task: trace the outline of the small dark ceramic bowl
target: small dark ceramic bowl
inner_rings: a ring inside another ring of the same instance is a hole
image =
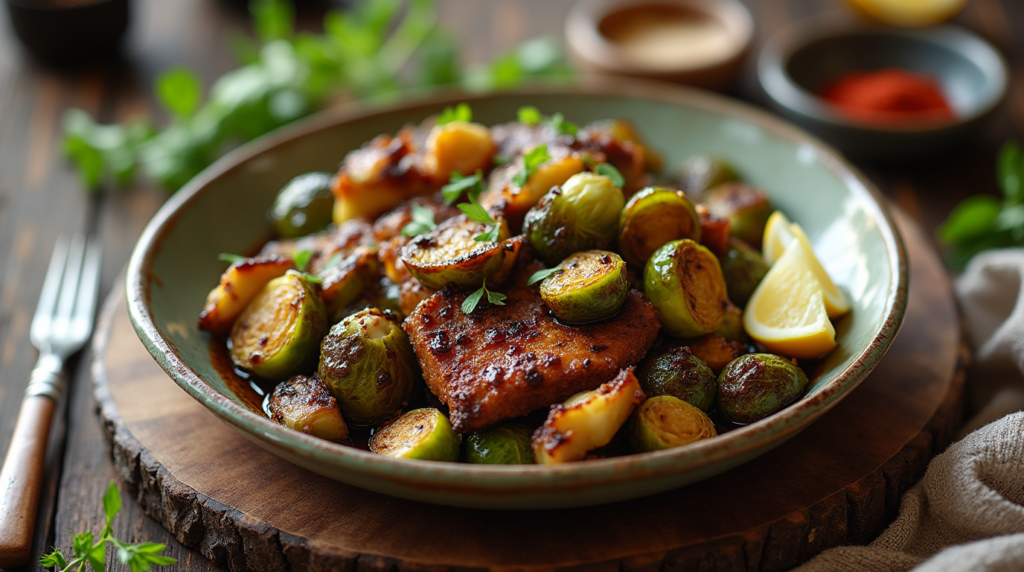
[[[116,51],[127,28],[129,20],[128,0],[84,0],[72,1],[46,0],[6,0],[7,7],[12,27],[19,39],[28,50],[45,62],[58,65],[73,65],[111,55]]]
[[[961,27],[947,26],[924,30],[870,28],[823,24],[816,22],[785,31],[771,39],[760,54],[758,65],[759,79],[773,107],[788,118],[847,153],[862,158],[895,160],[917,158],[947,150],[968,139],[1004,98],[1007,87],[1007,68],[1001,56],[990,44]],[[845,117],[815,94],[825,84],[848,72],[881,69],[895,67],[933,76],[937,79],[956,115],[954,120],[919,125],[891,126],[860,123]]]

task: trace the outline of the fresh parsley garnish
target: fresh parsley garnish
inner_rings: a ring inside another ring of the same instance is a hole
[[[303,250],[293,254],[292,258],[297,270],[300,272],[305,273],[309,263],[313,255],[313,252],[309,250]]]
[[[548,161],[552,158],[545,143],[534,148],[523,156],[523,169],[517,173],[513,179],[513,182],[520,187],[524,186],[529,178],[536,170],[540,165]]]
[[[578,127],[576,124],[566,121],[561,113],[555,113],[548,121],[555,131],[561,135],[569,135],[575,137],[578,132]]]
[[[541,122],[543,118],[538,108],[531,106],[525,106],[519,108],[517,113],[518,121],[524,124],[532,126]]]
[[[320,277],[312,274],[303,272],[302,277],[309,283],[318,285],[322,285],[323,281]]]
[[[505,165],[511,163],[513,159],[506,155],[499,154],[495,154],[492,158],[492,163],[497,166]]]
[[[412,237],[432,231],[437,226],[434,219],[434,213],[429,209],[417,204],[412,204],[411,209],[412,221],[403,227],[401,234],[408,237]]]
[[[226,262],[233,264],[239,261],[244,260],[248,257],[229,253],[220,253],[218,256],[218,260]]]
[[[150,543],[132,544],[123,542],[113,537],[112,522],[121,507],[121,500],[116,483],[111,482],[103,498],[103,507],[106,518],[106,522],[100,534],[99,539],[95,539],[93,533],[88,531],[72,536],[72,545],[73,557],[70,561],[55,546],[52,552],[43,555],[39,563],[46,568],[53,568],[59,572],[82,570],[87,562],[95,572],[101,572],[106,569],[106,545],[110,544],[116,548],[118,560],[129,567],[133,572],[150,570],[154,565],[165,566],[176,563],[176,559],[160,555],[167,547],[163,544]]]
[[[469,198],[470,204],[465,203],[459,204],[458,208],[466,215],[469,220],[483,224],[490,225],[490,228],[485,232],[474,237],[474,240],[478,242],[496,242],[499,236],[500,226],[497,220],[495,220],[487,210],[479,203],[474,195],[470,194]]]
[[[436,121],[436,125],[444,125],[456,121],[468,122],[472,121],[472,111],[469,105],[463,102],[458,104],[454,108],[450,107],[446,107],[439,115]]]
[[[619,170],[610,163],[599,163],[594,168],[594,173],[608,177],[616,187],[622,188],[625,182],[623,176]]]
[[[471,314],[476,308],[485,295],[489,303],[496,305],[504,306],[507,296],[499,292],[494,292],[487,289],[485,279],[482,284],[481,288],[466,297],[462,305],[462,311],[466,314]]]
[[[344,257],[342,252],[338,251],[333,254],[326,262],[321,269],[321,271],[326,271],[338,266],[342,261]]]
[[[466,176],[456,172],[452,173],[449,183],[442,187],[441,191],[445,203],[449,205],[453,204],[468,190],[470,196],[475,195],[479,195],[483,190],[483,176],[482,171],[478,170],[475,174]]]
[[[562,268],[557,267],[540,270],[532,274],[527,281],[527,285],[532,285],[542,281],[551,276],[562,272]]]
[[[525,106],[518,109],[517,116],[519,122],[529,126],[534,126],[544,122],[549,125],[560,135],[569,135],[575,137],[578,132],[578,127],[576,124],[566,121],[562,113],[556,113],[551,116],[545,117],[535,106]]]

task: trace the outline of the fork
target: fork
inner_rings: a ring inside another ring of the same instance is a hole
[[[70,241],[63,237],[59,239],[53,253],[30,330],[31,343],[39,350],[39,358],[33,371],[20,408],[19,415],[0,477],[0,569],[24,565],[29,559],[50,427],[57,404],[64,394],[65,384],[62,375],[65,360],[83,347],[91,335],[96,308],[102,246],[96,239],[75,235]]]

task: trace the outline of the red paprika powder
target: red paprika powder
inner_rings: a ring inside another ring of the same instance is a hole
[[[827,84],[820,90],[819,95],[852,119],[866,122],[895,124],[939,122],[955,119],[955,115],[937,82],[931,77],[896,68],[874,71],[850,72]]]

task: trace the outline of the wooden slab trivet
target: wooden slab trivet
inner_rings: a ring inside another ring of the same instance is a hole
[[[154,362],[132,330],[121,293],[107,305],[106,324],[98,338],[95,366],[96,394],[120,477],[144,508],[183,543],[230,570],[438,570],[480,567],[554,569],[577,567],[621,570],[783,570],[831,546],[869,541],[894,516],[900,495],[921,476],[928,461],[948,444],[962,417],[963,368],[966,359],[948,277],[916,227],[900,216],[911,265],[909,307],[901,333],[878,369],[854,392],[804,432],[759,459],[705,481],[645,499],[583,509],[537,512],[506,512],[450,508],[402,500],[344,485],[287,463],[244,439],[177,387]]]

